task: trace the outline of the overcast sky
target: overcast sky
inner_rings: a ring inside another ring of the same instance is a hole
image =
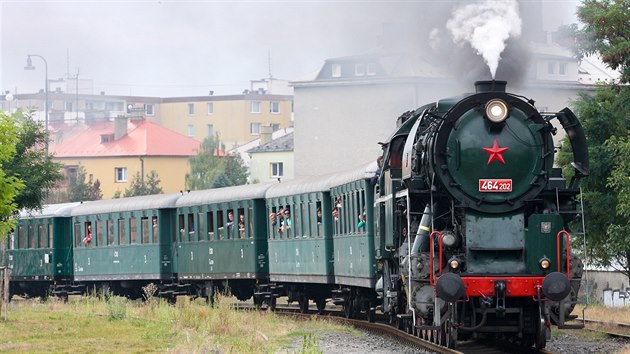
[[[378,1],[307,1],[303,0],[213,1],[209,0],[185,1],[143,1],[139,0],[61,1],[0,0],[0,90],[15,93],[31,93],[43,88],[44,79],[43,62],[33,57],[34,72],[24,70],[27,54],[39,54],[47,59],[49,80],[79,73],[79,77],[93,80],[95,93],[104,91],[109,94],[159,96],[166,97],[174,96],[205,95],[212,89],[217,94],[239,93],[249,87],[249,80],[268,77],[270,65],[273,77],[289,80],[301,80],[313,77],[327,58],[360,54],[376,48],[384,23],[413,23],[433,21],[444,24],[448,18],[433,16],[431,10],[438,7],[451,8],[463,2],[434,0]],[[574,22],[577,0],[544,0],[551,11],[554,24]]]

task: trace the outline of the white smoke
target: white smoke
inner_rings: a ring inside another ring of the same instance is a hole
[[[461,46],[465,43],[470,43],[477,53],[483,57],[489,68],[494,79],[501,54],[505,48],[506,42],[511,36],[518,37],[521,33],[521,20],[518,9],[518,4],[516,0],[485,0],[475,3],[466,5],[455,10],[452,16],[446,24],[447,29],[451,32],[454,42]]]

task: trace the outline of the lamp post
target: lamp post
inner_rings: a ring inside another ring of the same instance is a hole
[[[43,56],[35,54],[27,54],[27,65],[23,68],[26,70],[33,70],[36,68],[32,64],[31,57],[36,57],[42,59],[45,65],[45,121],[46,143],[46,154],[48,154],[48,116],[49,112],[48,105],[48,78],[47,61]]]

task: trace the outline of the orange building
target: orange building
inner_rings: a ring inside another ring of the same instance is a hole
[[[139,172],[142,177],[154,170],[159,174],[160,185],[165,193],[177,192],[185,188],[185,175],[189,172],[188,158],[197,154],[200,143],[196,140],[163,127],[145,119],[131,120],[121,117],[110,121],[99,121],[71,126],[63,125],[51,125],[51,142],[49,149],[57,161],[63,163],[66,176],[75,173],[80,164],[86,169],[88,179],[93,181],[100,180],[104,200],[112,198],[116,192],[123,192],[128,188],[133,177]]]

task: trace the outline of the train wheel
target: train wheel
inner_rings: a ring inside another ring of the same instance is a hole
[[[536,319],[537,324],[536,329],[536,340],[535,345],[536,349],[541,349],[545,348],[546,344],[547,336],[547,329],[545,317],[543,314],[542,306],[539,306],[539,315],[537,321]]]
[[[320,315],[324,314],[324,312],[326,305],[326,299],[324,298],[319,298],[315,300],[318,312]]]
[[[209,282],[205,284],[204,294],[206,301],[206,303],[210,305],[214,305],[215,295],[215,289],[214,285],[210,282]]]
[[[452,324],[451,320],[447,320],[441,327],[440,332],[440,341],[442,345],[448,347],[446,348],[455,349],[457,341],[457,330]]]
[[[354,316],[353,302],[350,298],[344,303],[343,308],[345,317],[349,319],[353,318]]]
[[[299,309],[301,313],[307,313],[309,308],[309,301],[306,295],[300,295],[298,301]]]
[[[268,307],[271,311],[275,311],[276,310],[277,300],[275,296],[274,298],[273,294],[270,299],[268,301],[269,307]]]
[[[260,310],[261,307],[263,302],[262,298],[258,296],[254,295],[253,298],[253,302],[257,310]]]
[[[367,303],[365,311],[366,311],[366,315],[368,322],[373,323],[375,322],[375,311],[376,310],[372,309],[372,303],[371,301]]]
[[[387,313],[388,320],[388,324],[391,326],[395,326],[396,324],[396,313],[392,311],[391,311]]]

